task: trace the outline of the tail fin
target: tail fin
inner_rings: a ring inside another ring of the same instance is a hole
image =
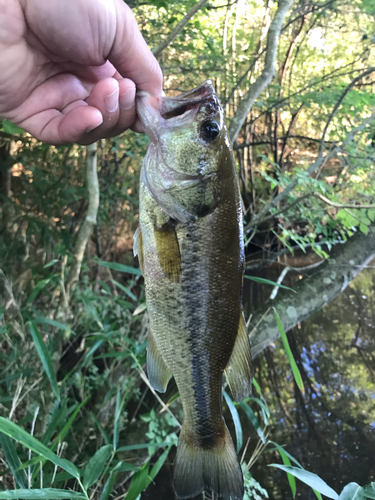
[[[242,500],[244,493],[244,485],[242,472],[231,437],[223,421],[225,431],[210,448],[206,448],[198,447],[194,440],[191,440],[183,428],[179,440],[174,468],[174,474],[173,483],[176,496],[180,499],[185,499],[193,497],[201,493],[206,489],[214,492],[221,498],[225,500]]]

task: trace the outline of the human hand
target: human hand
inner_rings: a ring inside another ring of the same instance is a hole
[[[135,88],[145,90],[158,97],[162,91],[162,74],[159,66],[143,38],[130,8],[121,0],[24,0],[0,0],[0,116],[8,119],[43,141],[55,144],[77,142],[86,145],[104,137],[114,136],[131,127],[139,131],[135,106]]]

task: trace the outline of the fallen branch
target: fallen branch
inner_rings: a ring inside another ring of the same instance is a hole
[[[299,281],[293,285],[294,293],[283,290],[279,292],[277,299],[268,301],[259,309],[254,312],[251,321],[252,325],[257,325],[260,319],[263,318],[259,325],[254,328],[250,335],[253,356],[257,355],[280,336],[279,330],[272,309],[267,312],[270,307],[275,306],[286,332],[337,297],[369,262],[375,257],[375,227],[371,226],[368,235],[358,233],[351,238],[343,245],[338,245],[334,250],[330,258],[323,263],[315,273]]]

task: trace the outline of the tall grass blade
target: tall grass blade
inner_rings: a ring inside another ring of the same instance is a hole
[[[40,455],[71,474],[74,478],[79,479],[80,475],[78,470],[74,465],[74,464],[67,460],[59,457],[39,441],[17,425],[10,421],[0,416],[0,432],[14,439],[27,448]]]
[[[300,468],[296,467],[277,464],[270,464],[269,466],[275,467],[289,473],[315,490],[323,495],[334,500],[338,500],[339,497],[337,493],[330,487],[317,475]]]
[[[117,391],[116,400],[116,405],[115,414],[114,425],[113,446],[113,447],[116,452],[118,446],[120,429],[120,419],[122,407],[121,400],[120,390]]]
[[[57,383],[56,374],[54,370],[52,360],[48,350],[44,341],[41,334],[36,326],[33,322],[29,322],[28,324],[36,349],[41,360],[43,366],[48,378],[52,389],[57,399],[60,401],[60,391]]]
[[[248,404],[244,402],[240,402],[240,405],[246,414],[257,433],[264,444],[266,443],[266,438],[257,418],[254,413],[252,409],[248,406]]]
[[[296,492],[296,482],[294,476],[287,472],[287,476],[290,487],[292,492],[293,498],[295,498]],[[278,450],[284,465],[291,466],[291,462],[288,456],[285,451],[282,447],[279,447]]]
[[[238,412],[236,408],[228,394],[224,391],[223,390],[224,397],[230,411],[233,421],[235,427],[236,437],[237,452],[238,454],[241,448],[242,448],[243,442],[243,436],[242,427]]]
[[[110,457],[114,448],[110,444],[102,447],[92,456],[87,465],[84,472],[83,479],[83,485],[86,490],[90,487],[97,481],[104,470],[107,462]]]
[[[7,435],[0,433],[0,441],[6,461],[18,486],[25,489],[27,488],[26,477],[24,470],[19,470],[21,463],[14,445],[13,442]]]
[[[146,463],[133,477],[130,486],[129,490],[124,500],[136,500],[140,494],[148,485],[149,463]]]
[[[117,472],[111,472],[109,476],[104,487],[99,500],[108,500],[111,494],[116,480],[117,474]]]
[[[122,272],[135,275],[142,275],[140,269],[130,266],[112,262],[103,261],[98,259],[97,262],[98,264],[111,269]]]
[[[55,276],[51,276],[51,277],[41,280],[36,284],[33,290],[28,298],[26,303],[27,305],[32,304],[32,303],[36,298],[39,294],[45,287]]]
[[[162,467],[164,464],[167,458],[171,448],[171,446],[169,446],[158,459],[151,470],[146,484],[146,488],[148,487],[159,472]]]
[[[292,369],[293,374],[298,387],[303,394],[305,393],[302,378],[299,370],[291,350],[289,344],[285,331],[279,316],[275,308],[273,308],[277,323],[280,333],[286,354]]]
[[[91,416],[96,424],[99,430],[102,435],[104,440],[107,445],[110,444],[110,439],[108,435],[100,422],[96,416],[93,412],[91,412]]]
[[[291,288],[286,286],[270,280],[258,277],[251,276],[247,275],[244,275],[244,278],[263,284],[275,286],[285,289],[286,289],[295,293],[297,292]]]
[[[43,489],[20,489],[0,492],[0,499],[29,499],[33,500],[52,499],[86,499],[85,495],[81,493],[76,492],[67,490],[56,489],[52,488],[47,488]]]

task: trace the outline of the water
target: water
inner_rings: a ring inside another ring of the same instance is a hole
[[[255,361],[254,371],[271,411],[270,438],[283,446],[308,470],[317,474],[339,493],[346,484],[353,481],[363,485],[375,480],[375,270],[373,261],[348,287],[340,296],[288,333],[289,343],[302,375],[305,389],[304,396],[299,390],[293,379],[289,364],[279,341]],[[271,463],[282,463],[278,453],[264,451],[251,470],[252,474],[268,492],[271,499],[277,500],[292,498],[285,472],[266,466]],[[246,286],[247,308],[255,307],[269,295],[272,289],[250,281]],[[310,499],[316,498],[313,492],[299,482],[297,486],[297,498]],[[273,267],[263,277],[276,280],[283,268]],[[293,283],[292,275],[286,285]]]

